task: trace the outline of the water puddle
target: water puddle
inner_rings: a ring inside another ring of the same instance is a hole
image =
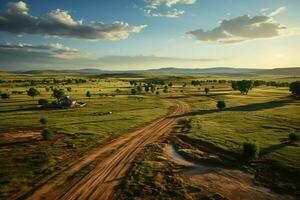
[[[165,153],[172,158],[175,163],[189,167],[188,169],[183,170],[184,174],[191,175],[204,173],[211,172],[217,172],[219,173],[223,171],[224,170],[220,167],[217,167],[207,166],[196,164],[187,160],[182,156],[178,153],[173,145],[167,144],[164,149]]]

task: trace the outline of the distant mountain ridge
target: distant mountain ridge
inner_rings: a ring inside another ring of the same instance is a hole
[[[92,68],[88,68],[76,70],[37,70],[21,71],[17,71],[14,73],[33,74],[45,74],[49,73],[53,74],[58,73],[75,73],[98,74],[136,74],[185,74],[192,75],[206,74],[211,75],[215,74],[219,75],[224,74],[222,75],[231,74],[251,74],[256,75],[254,74],[265,75],[300,75],[300,67],[282,68],[267,69],[255,68],[240,68],[224,67],[202,68],[181,68],[170,67],[166,68],[153,69],[139,70],[121,70],[115,71],[111,70],[104,70]]]

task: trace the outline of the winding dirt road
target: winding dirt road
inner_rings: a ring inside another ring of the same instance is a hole
[[[115,140],[104,146],[94,150],[57,176],[57,178],[53,180],[51,179],[36,189],[27,199],[35,200],[38,199],[52,199],[50,200],[59,199],[69,200],[78,199],[102,199],[100,200],[114,199],[114,188],[121,182],[130,166],[136,156],[142,149],[146,145],[154,142],[158,140],[160,136],[168,133],[180,115],[186,113],[188,110],[188,106],[179,101],[175,101],[175,105],[173,110],[169,116],[155,121],[149,125],[131,133],[121,136]],[[89,164],[99,156],[104,154],[105,152],[109,152],[114,148],[118,149],[112,153],[107,157],[98,163],[93,169],[80,179],[75,181],[68,181],[68,177],[69,177],[81,169]]]

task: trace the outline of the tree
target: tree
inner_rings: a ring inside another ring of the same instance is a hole
[[[231,84],[232,89],[234,90],[238,90],[238,86],[237,81],[232,81]]]
[[[137,90],[134,88],[131,89],[131,94],[136,95],[137,94]]]
[[[208,95],[209,91],[209,88],[206,87],[205,90],[206,95]]]
[[[250,80],[244,80],[240,81],[235,82],[237,83],[232,82],[232,87],[235,91],[236,89],[238,90],[242,93],[240,94],[244,94],[247,95],[249,91],[250,90],[251,90],[253,86],[253,82]]]
[[[39,119],[41,120],[39,120],[42,125],[48,124],[47,123],[47,119],[43,117],[41,118]]]
[[[49,103],[47,99],[39,99],[38,102],[39,105],[43,106],[47,106]]]
[[[149,92],[150,89],[148,85],[146,83],[144,86],[145,92]]]
[[[51,140],[53,138],[53,134],[52,130],[51,130],[47,128],[45,128],[44,130],[43,128],[42,135],[43,139],[46,140]]]
[[[293,95],[298,98],[300,98],[300,81],[294,81],[296,82],[292,82],[290,85],[290,89],[289,90],[291,91],[292,95]]]
[[[67,91],[70,92],[72,91],[72,88],[71,87],[67,87]]]
[[[7,93],[1,93],[1,99],[9,99],[10,97],[11,96]]]
[[[90,98],[92,95],[90,91],[87,91],[86,93],[86,97]]]
[[[166,86],[168,85],[164,86],[163,92],[166,93],[168,93],[168,86]]]
[[[59,89],[55,88],[53,90],[53,97],[55,97],[58,101],[64,97],[65,97],[65,93],[63,89]]]
[[[291,143],[294,142],[299,141],[300,140],[300,136],[293,132],[289,134],[288,138]]]
[[[173,85],[173,83],[171,82],[167,85],[170,87],[174,86]]]
[[[226,106],[226,105],[225,101],[221,100],[217,102],[217,107],[219,110],[223,110]]]
[[[159,95],[159,91],[156,91],[156,95],[158,96]]]
[[[243,143],[243,154],[246,159],[251,160],[255,158],[259,155],[260,151],[259,145],[252,141],[248,141]]]
[[[40,92],[36,89],[32,87],[27,91],[27,95],[33,98],[34,100],[34,97],[40,94]]]

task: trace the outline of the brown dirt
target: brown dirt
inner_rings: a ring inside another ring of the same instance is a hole
[[[51,179],[44,184],[34,190],[34,192],[26,199],[33,199],[31,200],[42,199],[98,199],[105,200],[114,198],[114,189],[122,180],[135,157],[142,149],[147,144],[155,142],[161,136],[170,132],[172,126],[177,120],[180,115],[188,111],[188,106],[178,101],[177,100],[174,109],[169,116],[155,121],[149,125],[131,133],[122,136],[114,140],[108,144],[93,151],[73,165],[58,175],[56,179]],[[68,181],[68,177],[69,177],[77,172],[81,169],[89,164],[103,153],[108,152],[115,148],[119,148],[117,150],[97,164],[89,173],[80,179],[75,181]]]
[[[15,131],[13,132],[9,132],[0,134],[0,144],[11,144],[16,143],[27,142],[35,140],[37,140],[41,139],[41,134],[40,132],[32,131]]]
[[[245,173],[238,170],[225,170],[222,172],[213,172],[215,171],[189,176],[193,183],[201,188],[203,193],[212,194],[216,193],[226,197],[231,200],[285,200],[294,199],[290,196],[286,196],[277,194],[273,192],[266,188],[258,186],[253,183],[253,176]]]

